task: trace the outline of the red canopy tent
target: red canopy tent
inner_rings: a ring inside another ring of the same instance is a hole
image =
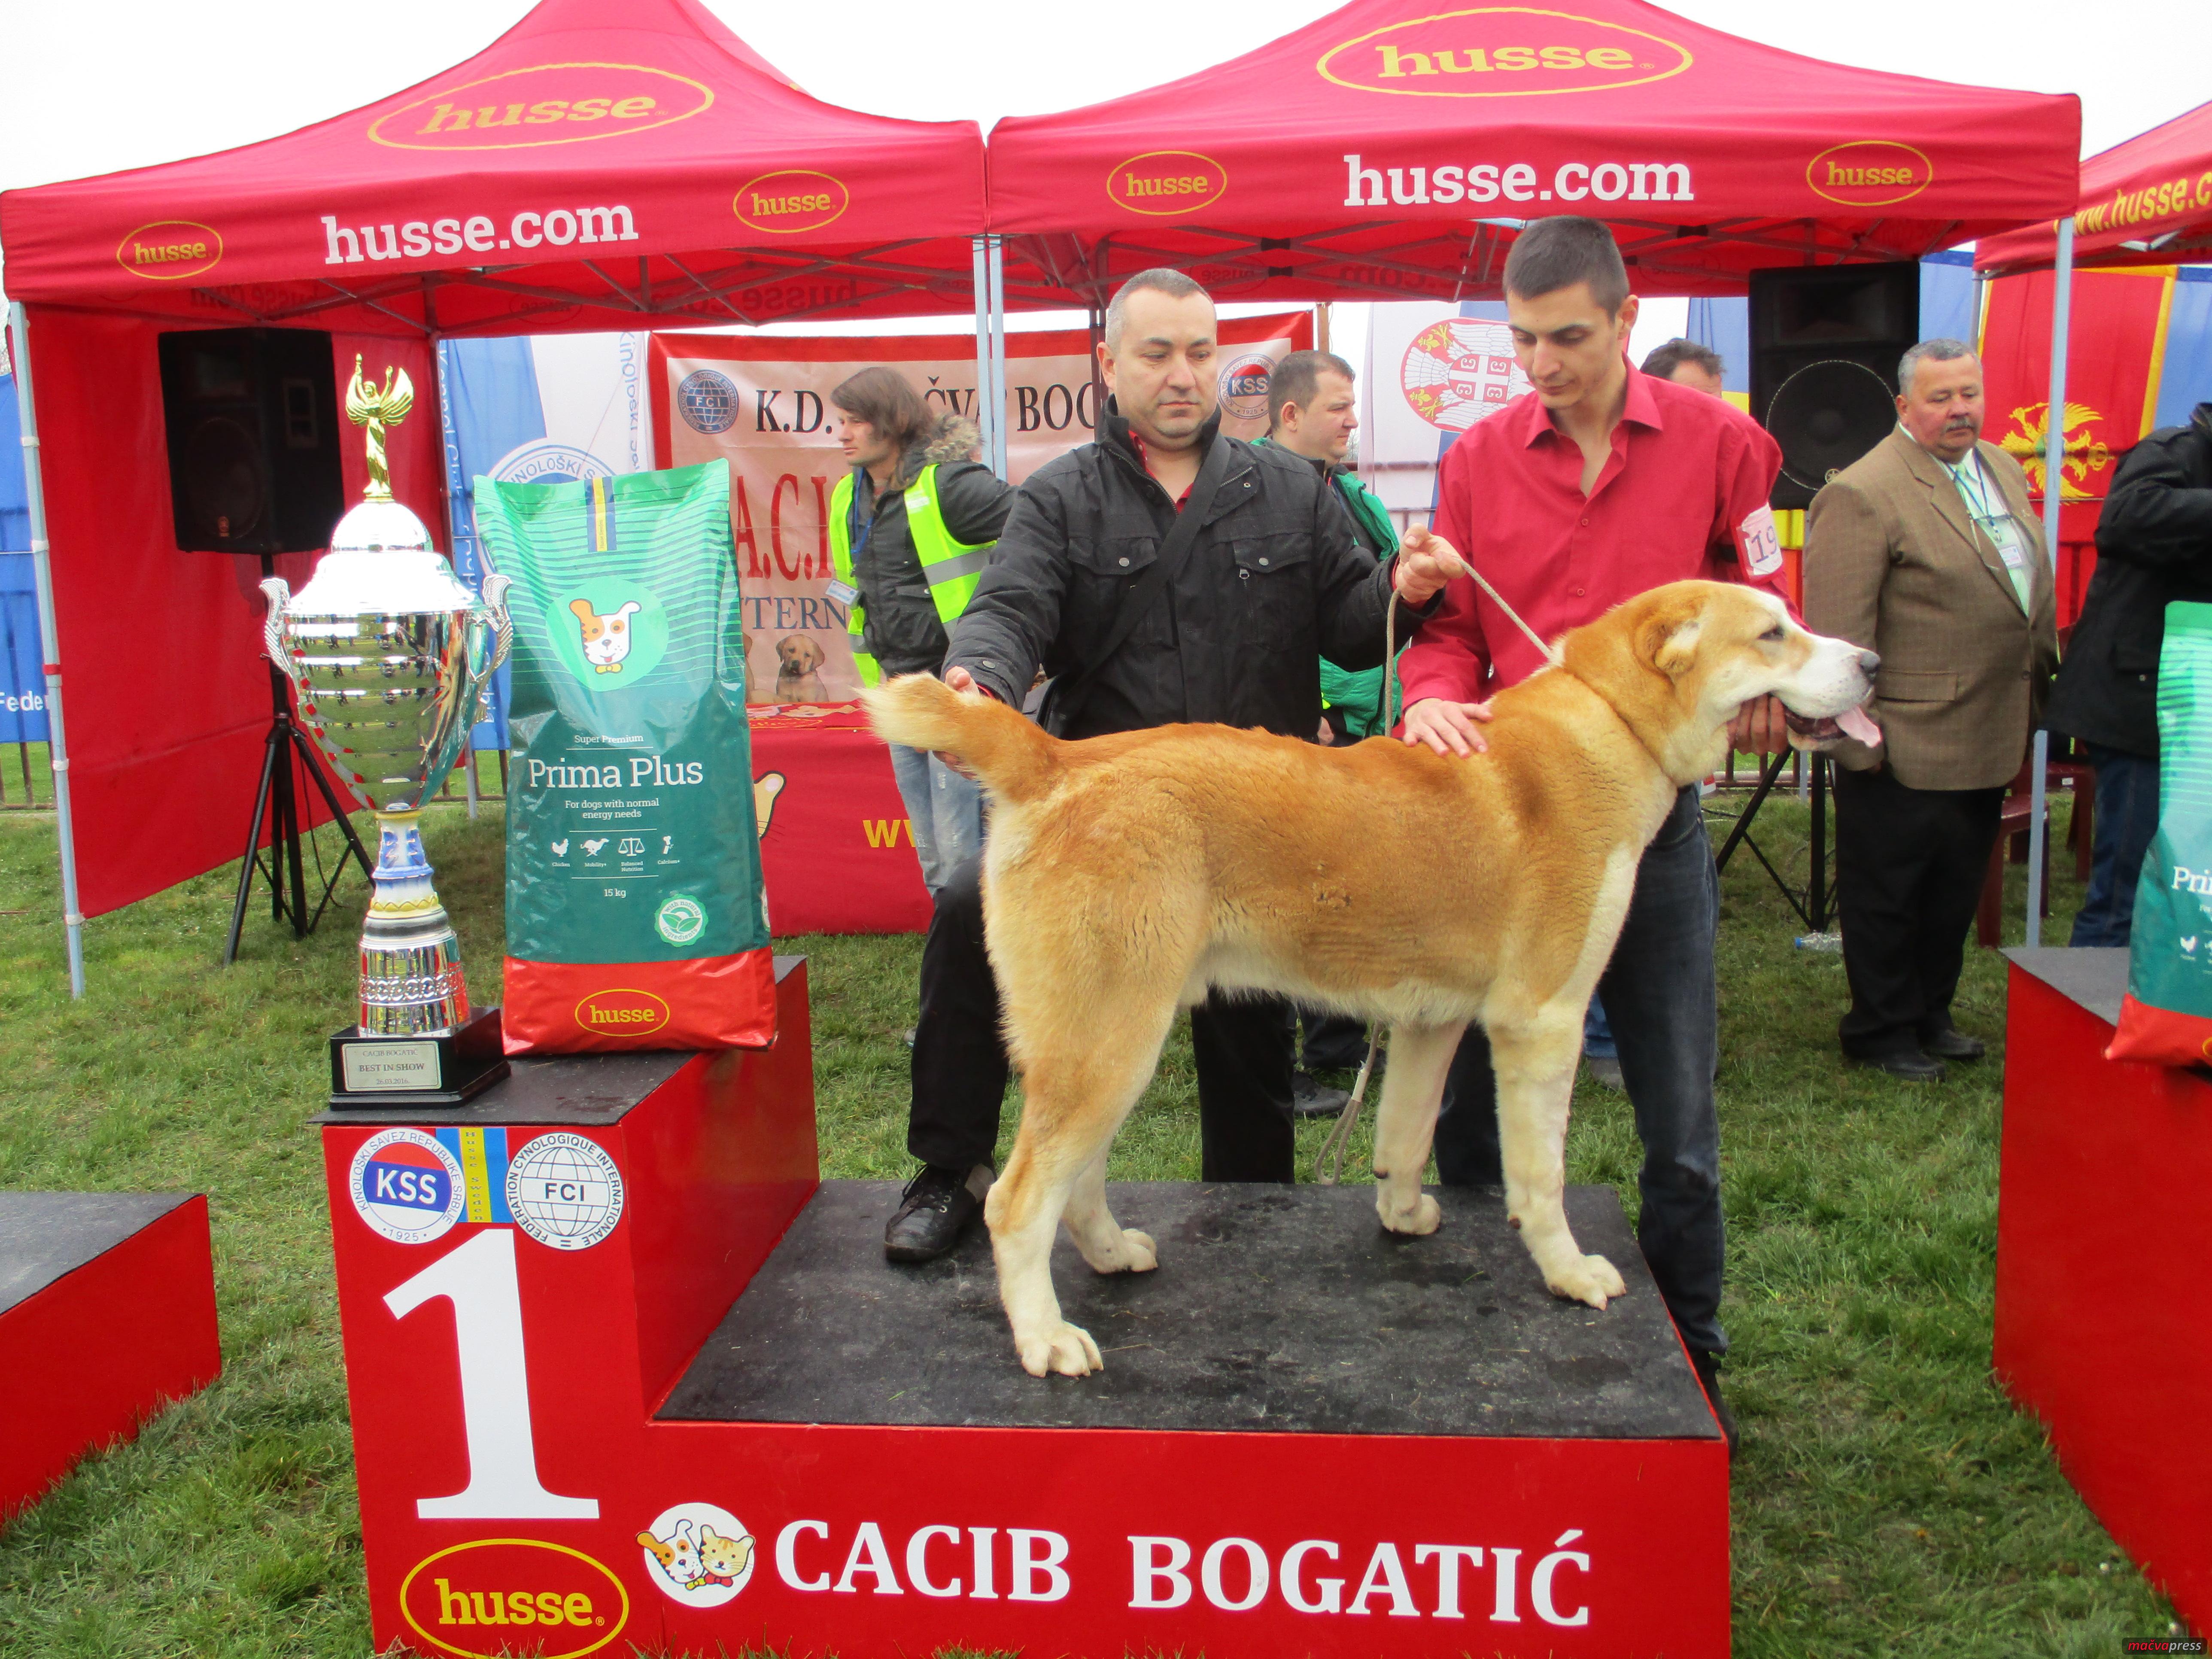
[[[2165,265],[2212,257],[2212,102],[2208,102],[2082,162],[2074,222],[2073,258],[2077,266]],[[2002,274],[2052,267],[2057,254],[2057,226],[2052,222],[1985,239],[1977,249],[1977,271]]]
[[[1093,304],[1128,271],[1160,263],[1189,269],[1223,298],[1461,298],[1495,295],[1512,228],[1528,216],[1579,211],[1609,222],[1645,293],[1741,293],[1750,269],[1802,263],[1910,258],[2071,206],[2076,183],[2080,115],[2076,99],[1967,87],[1822,63],[1728,35],[1635,0],[1588,0],[1571,11],[1499,5],[1441,11],[1406,0],[1356,0],[1311,25],[1204,73],[1079,111],[1001,121],[991,133],[991,224],[1009,239],[1009,270]]]
[[[81,922],[238,856],[270,715],[252,562],[177,550],[171,521],[155,337],[161,329],[288,324],[332,330],[342,382],[355,352],[405,368],[422,393],[436,386],[433,343],[439,336],[636,328],[669,321],[757,322],[824,311],[900,314],[966,307],[976,294],[984,216],[982,143],[974,123],[921,123],[860,114],[818,101],[793,86],[694,0],[544,0],[514,27],[456,69],[361,110],[244,149],[148,169],[5,194],[0,211],[31,455],[33,552],[39,564],[72,981],[82,988]],[[429,408],[393,434],[392,471],[399,495],[430,525],[442,521],[438,414]],[[64,738],[60,643],[82,671],[70,683],[74,744]],[[295,586],[307,576],[308,556],[277,562]]]
[[[211,156],[0,196],[0,230],[12,298],[230,323],[307,320],[319,327],[448,335],[636,327],[641,319],[755,323],[830,309],[881,315],[963,308],[970,303],[971,233],[983,228],[983,149],[974,123],[919,123],[842,110],[802,93],[693,0],[546,0],[489,46],[448,72],[374,104],[270,141]]]

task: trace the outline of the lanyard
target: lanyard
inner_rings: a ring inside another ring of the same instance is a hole
[[[872,511],[865,523],[861,522],[860,496],[856,483],[848,510],[848,539],[850,543],[850,560],[857,575],[861,559],[871,538],[876,520],[876,514]],[[879,512],[881,501],[879,495],[872,504]]]
[[[1970,449],[1963,464],[1946,465],[1962,499],[1978,520],[1985,522],[2005,514],[1991,510],[1988,482],[1980,467],[1978,454]]]

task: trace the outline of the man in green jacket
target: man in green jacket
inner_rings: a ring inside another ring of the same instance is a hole
[[[1301,455],[1334,483],[1361,544],[1380,562],[1386,562],[1398,550],[1398,538],[1388,510],[1345,461],[1358,421],[1352,369],[1342,358],[1320,350],[1290,353],[1276,365],[1270,380],[1268,436],[1260,441]],[[1345,1091],[1322,1086],[1310,1075],[1316,1068],[1356,1068],[1364,1058],[1367,1035],[1363,1023],[1345,1016],[1304,1014],[1304,1063],[1294,1077],[1294,1109],[1300,1116],[1334,1116],[1349,1100]],[[1322,658],[1318,662],[1326,724],[1319,740],[1329,743],[1355,742],[1387,731],[1382,704],[1384,667],[1350,672]],[[1402,708],[1402,700],[1394,693],[1393,711]]]

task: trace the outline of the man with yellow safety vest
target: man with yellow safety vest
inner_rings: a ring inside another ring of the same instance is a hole
[[[841,447],[852,469],[831,495],[830,531],[835,575],[829,596],[848,607],[856,666],[864,685],[896,674],[939,672],[947,647],[948,629],[963,612],[992,551],[1014,495],[1011,487],[972,458],[978,437],[974,423],[955,414],[934,415],[906,378],[889,367],[863,368],[835,388],[828,399],[838,415]],[[934,898],[951,871],[981,849],[981,805],[978,786],[926,752],[892,744],[890,752],[927,886]]]

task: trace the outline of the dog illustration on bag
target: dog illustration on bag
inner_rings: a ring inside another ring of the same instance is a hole
[[[580,598],[572,601],[568,608],[578,618],[585,655],[597,674],[620,673],[634,639],[629,619],[642,607],[635,601],[626,602],[611,613],[598,614],[588,599]]]

